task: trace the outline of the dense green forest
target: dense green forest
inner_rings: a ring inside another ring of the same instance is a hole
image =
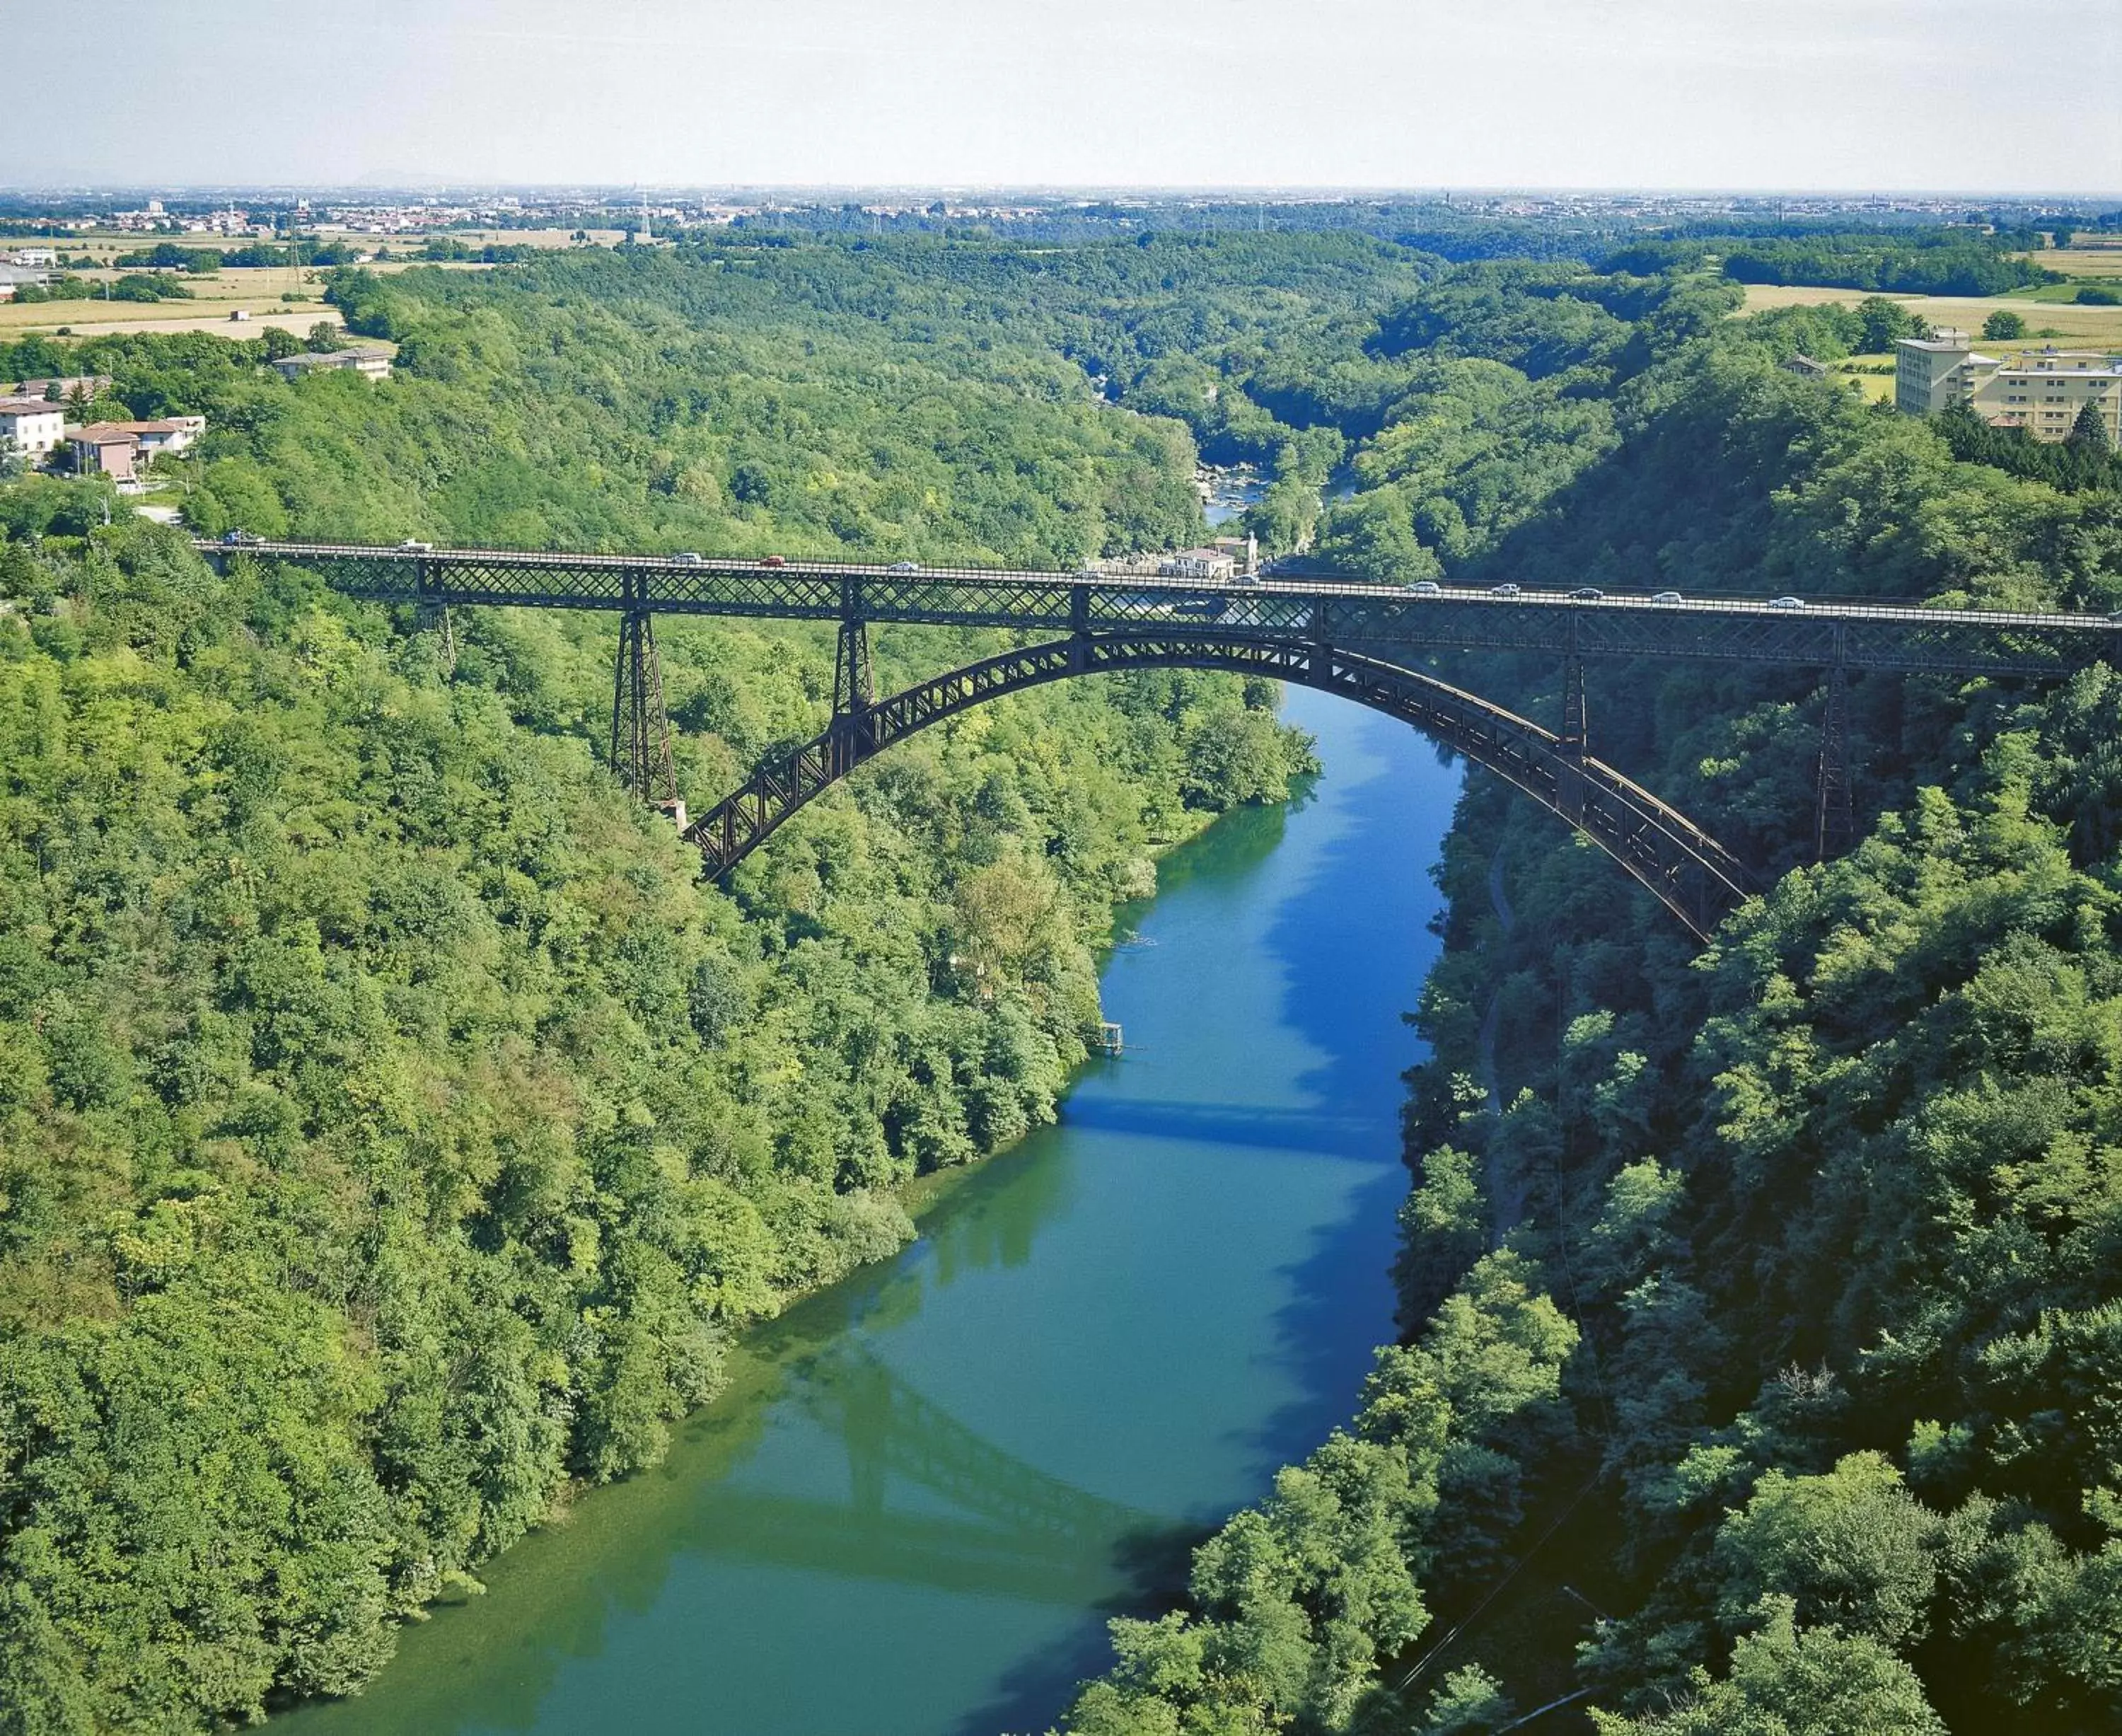
[[[390,1654],[395,1624],[540,1520],[563,1488],[652,1463],[674,1416],[714,1392],[727,1334],[909,1235],[896,1183],[998,1149],[1050,1115],[1098,1013],[1092,953],[1114,902],[1153,887],[1155,854],[1232,802],[1278,799],[1305,759],[1262,683],[1154,673],[1043,690],[938,728],[805,814],[720,891],[664,823],[638,810],[595,761],[610,690],[608,624],[498,611],[455,621],[456,663],[418,623],[241,559],[217,578],[175,533],[103,511],[102,485],[30,477],[0,490],[0,1729],[188,1731],[248,1719],[288,1696],[354,1689]],[[601,260],[558,267],[550,282],[449,279],[360,305],[403,337],[396,378],[279,381],[254,345],[182,337],[16,347],[7,367],[93,367],[125,409],[204,411],[214,433],[185,478],[196,520],[303,531],[553,541],[938,550],[1050,560],[1199,534],[1185,428],[1099,406],[1078,368],[978,317],[923,309],[903,330],[743,280],[709,313],[681,306],[715,265]],[[687,793],[712,801],[764,753],[818,727],[831,688],[831,643],[814,632],[673,624],[661,638]],[[877,653],[887,683],[979,648],[885,638]]]
[[[2061,274],[2006,251],[2012,240],[1998,241],[1965,228],[1891,236],[1835,234],[1796,238],[1751,240],[1724,246],[1721,269],[1735,281],[1754,283],[1816,284],[1877,292],[1957,296],[1987,296],[2062,280]]]
[[[34,477],[0,488],[0,1731],[189,1730],[361,1682],[389,1656],[393,1625],[541,1519],[558,1490],[652,1462],[671,1417],[712,1392],[728,1332],[907,1236],[896,1182],[994,1149],[1049,1114],[1096,1010],[1092,952],[1114,901],[1152,887],[1156,852],[1233,802],[1277,799],[1304,760],[1262,685],[1176,675],[1049,687],[930,731],[793,821],[722,891],[595,765],[609,641],[596,623],[498,611],[458,622],[455,668],[419,624],[241,559],[216,578],[166,531],[104,518],[100,485]],[[1447,947],[1416,1015],[1435,1055],[1412,1080],[1400,1343],[1383,1351],[1358,1417],[1199,1550],[1183,1607],[1115,1625],[1118,1663],[1068,1714],[1080,1736],[1367,1729],[1477,1733],[1583,1687],[1606,1732],[2101,1732],[2122,1715],[2122,1437],[2117,1432],[2122,844],[2114,679],[2098,670],[2057,690],[1860,678],[1862,845],[1840,863],[1810,865],[1816,675],[1601,669],[1596,747],[1781,879],[1701,954],[1607,862],[1476,775],[1447,845]],[[1194,456],[1260,466],[1262,540],[1366,576],[2122,604],[2122,504],[2095,471],[2067,494],[1777,365],[1871,349],[1890,302],[1736,319],[1736,286],[1685,258],[1449,260],[1351,230],[1169,234],[1027,247],[974,236],[733,236],[465,272],[337,273],[330,291],[354,329],[399,345],[395,377],[278,379],[251,343],[142,336],[0,348],[0,374],[108,373],[113,411],[206,413],[209,438],[176,471],[198,526],[452,542],[1068,563],[1199,536]],[[700,803],[822,715],[831,647],[807,630],[689,625],[662,636],[685,792]],[[1612,1616],[1528,1637],[1489,1613],[1498,1586],[1570,1575]],[[1538,709],[1555,672],[1492,658],[1445,672]],[[973,648],[885,638],[887,681]]]
[[[1649,899],[1620,900],[1610,863],[1558,842],[1550,817],[1475,775],[1447,845],[1447,946],[1419,1012],[1435,1055],[1414,1077],[1400,1345],[1383,1352],[1359,1416],[1197,1554],[1187,1603],[1158,1621],[1116,1622],[1117,1669],[1083,1692],[1068,1722],[1078,1736],[1297,1729],[1493,1731],[1546,1701],[1588,1689],[1604,1735],[2107,1732],[2122,1719],[2122,998],[2115,676],[2101,667],[2054,689],[1872,677],[1857,684],[1866,838],[1844,860],[1809,865],[1818,676],[1601,669],[1592,691],[1594,746],[1783,878],[1700,955]],[[1797,311],[1723,325],[1628,372],[1629,347],[1586,320],[1568,366],[1601,367],[1595,395],[1547,398],[1524,386],[1524,342],[1473,309],[1439,344],[1516,349],[1519,377],[1471,409],[1383,429],[1354,459],[1369,487],[1335,513],[1465,580],[1820,592],[2106,609],[2122,601],[2122,500],[2093,484],[2070,495],[1955,457],[1939,433],[1777,368],[1791,350],[1839,354],[1858,312]],[[1486,658],[1456,673],[1493,691],[1552,690],[1553,671]],[[1551,1597],[1544,1625],[1511,1617],[1506,1593],[1592,1586],[1606,1621]],[[1524,496],[1463,481],[1500,444]],[[1464,538],[1431,491],[1483,507]],[[1591,1629],[1572,1660],[1556,1626]]]

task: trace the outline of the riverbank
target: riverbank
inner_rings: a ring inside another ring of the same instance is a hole
[[[1129,1055],[1090,1064],[1064,1101],[1060,1123],[918,1200],[923,1236],[900,1256],[796,1304],[739,1345],[727,1392],[680,1426],[670,1458],[624,1484],[593,1491],[490,1567],[488,1597],[435,1612],[362,1700],[309,1708],[286,1720],[314,1736],[386,1731],[587,1730],[621,1715],[631,1729],[718,1729],[753,1736],[858,1729],[880,1736],[1045,1726],[1077,1679],[1104,1666],[1107,1612],[1151,1606],[1180,1583],[1190,1545],[1348,1412],[1376,1341],[1390,1336],[1394,1210],[1406,1186],[1397,1147],[1400,1073],[1419,1051],[1400,1018],[1435,948],[1428,865],[1449,815],[1457,776],[1401,726],[1317,695],[1292,695],[1291,719],[1321,734],[1327,772],[1287,809],[1241,809],[1167,857],[1159,898],[1123,910],[1103,972],[1109,1009],[1129,1027]],[[812,1665],[828,1631],[837,1662],[826,1680]]]

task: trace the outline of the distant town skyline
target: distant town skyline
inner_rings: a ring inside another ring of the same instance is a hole
[[[19,186],[629,185],[1654,190],[2097,194],[2122,188],[2122,7],[2102,0],[1496,0],[1474,7],[1437,0],[778,0],[772,7],[712,0],[383,0],[329,14],[301,14],[258,0],[143,0],[119,16],[14,7],[0,15],[0,54],[14,67],[91,80],[111,127],[55,124],[48,106],[18,102],[0,115],[0,181]],[[2037,90],[2000,86],[2020,62],[2043,68]]]

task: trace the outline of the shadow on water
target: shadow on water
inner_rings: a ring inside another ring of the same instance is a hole
[[[1073,1393],[1066,1359],[1050,1371],[995,1336],[993,1280],[1009,1272],[1018,1324],[1059,1345],[1075,1330],[1073,1316],[1106,1280],[1078,1229],[1038,1247],[1111,1186],[1171,1186],[1157,1153],[1192,1152],[1196,1167],[1227,1152],[1236,1188],[1254,1161],[1302,1182],[1316,1226],[1274,1242],[1278,1291],[1232,1353],[1274,1375],[1273,1409],[1232,1425],[1248,1490],[1345,1415],[1376,1336],[1398,1196],[1400,1074],[1418,1048],[1400,1019],[1435,948],[1424,926],[1437,902],[1426,877],[1457,784],[1409,732],[1341,704],[1335,716],[1292,712],[1327,740],[1328,776],[1288,808],[1241,810],[1163,863],[1161,900],[1119,913],[1121,946],[1194,900],[1192,966],[1147,954],[1175,1051],[1163,1070],[1099,1061],[1083,1069],[1063,1120],[956,1184],[921,1219],[922,1240],[902,1256],[800,1302],[734,1349],[730,1391],[681,1425],[663,1466],[595,1495],[491,1565],[491,1596],[409,1631],[404,1657],[362,1701],[295,1713],[305,1736],[576,1729],[584,1684],[618,1667],[624,1703],[602,1729],[795,1729],[787,1710],[748,1728],[738,1684],[726,1710],[713,1628],[765,1586],[882,1585],[921,1611],[945,1598],[1045,1614],[960,1635],[951,1603],[934,1636],[975,1656],[923,1729],[977,1734],[1047,1727],[1077,1682],[1107,1662],[1106,1617],[1153,1612],[1176,1593],[1232,1468],[1228,1451],[1207,1483],[1188,1449],[1189,1486],[1114,1477],[1137,1448],[1115,1439],[1098,1456],[1053,1454],[1070,1476],[1030,1462],[1068,1430],[1101,1430],[1105,1371],[1036,1431],[1011,1413],[1011,1379]],[[1248,908],[1264,918],[1246,945],[1266,954],[1268,1005],[1246,1005],[1228,1036],[1199,1018],[1184,971],[1222,969],[1220,923]],[[1261,1105],[1222,1102],[1235,1042],[1260,1044]],[[776,1669],[842,1650],[830,1631],[772,1635]],[[1162,1488],[1153,1514],[1082,1487],[1077,1477],[1132,1492]],[[909,1373],[902,1331],[926,1313],[929,1360]],[[652,1682],[624,1673],[646,1665],[651,1646],[672,1650]],[[913,1696],[870,1727],[911,1729]],[[1272,1191],[1242,1202],[1255,1218],[1285,1210]],[[848,1606],[805,1590],[806,1621]],[[1177,1261],[1171,1284],[1202,1278]],[[965,1336],[932,1336],[946,1316]],[[1147,1219],[1161,1237],[1190,1226]]]
[[[1275,1359],[1297,1391],[1246,1433],[1262,1486],[1273,1468],[1303,1457],[1323,1434],[1321,1418],[1344,1415],[1369,1360],[1369,1348],[1341,1345],[1348,1322],[1376,1316],[1381,1275],[1394,1252],[1395,1212],[1408,1185],[1399,1141],[1403,1074],[1425,1050],[1398,1015],[1412,1005],[1441,943],[1428,926],[1442,903],[1430,876],[1457,796],[1461,774],[1405,727],[1322,696],[1292,695],[1292,718],[1330,740],[1325,779],[1308,781],[1287,809],[1246,810],[1224,821],[1234,846],[1257,861],[1283,842],[1288,821],[1324,803],[1339,821],[1264,938],[1284,980],[1279,1018],[1323,1058],[1297,1078],[1306,1107],[1276,1109],[1083,1093],[1071,1100],[1063,1119],[1073,1128],[1210,1142],[1221,1146],[1318,1153],[1370,1163],[1376,1172],[1352,1189],[1347,1211],[1314,1228],[1308,1253],[1281,1271],[1290,1299],[1274,1314]],[[1129,1592],[1099,1608],[1101,1621],[1017,1664],[951,1736],[1047,1728],[1077,1683],[1110,1662],[1102,1618],[1118,1613],[1150,1617],[1180,1605],[1193,1551],[1219,1527],[1205,1522],[1147,1528],[1123,1538],[1115,1555]],[[1229,867],[1204,850],[1181,854],[1161,876],[1167,896],[1200,877],[1226,882]],[[1390,1317],[1376,1322],[1376,1341],[1391,1337]]]
[[[1331,1153],[1357,1158],[1374,1158],[1378,1150],[1378,1128],[1374,1118],[1209,1103],[1154,1102],[1110,1097],[1071,1103],[1063,1118],[1068,1127],[1158,1138],[1185,1139],[1226,1146]]]
[[[839,1382],[844,1424],[878,1401],[879,1383],[859,1341],[919,1310],[924,1292],[971,1270],[1022,1266],[1031,1256],[1031,1227],[1067,1207],[1072,1167],[1040,1148],[1049,1130],[970,1174],[923,1219],[923,1241],[900,1260],[862,1270],[748,1332],[731,1352],[728,1388],[675,1426],[671,1452],[659,1466],[594,1494],[484,1569],[488,1598],[442,1603],[403,1635],[402,1658],[362,1697],[310,1703],[273,1720],[309,1736],[397,1736],[400,1732],[535,1729],[563,1665],[602,1655],[614,1619],[648,1614],[665,1595],[675,1564],[685,1558],[727,1558],[1045,1602],[1127,1606],[1143,1596],[1126,1561],[1094,1544],[1089,1565],[1055,1550],[1053,1527],[982,1526],[862,1511],[864,1488],[880,1481],[851,1451],[848,1498],[837,1503],[742,1494],[727,1483],[791,1409],[830,1411]],[[925,1424],[936,1462],[960,1467],[960,1495],[975,1514],[996,1504],[979,1494],[977,1472],[1040,1493],[1087,1534],[1153,1537],[1156,1521],[1058,1482],[984,1443],[909,1389],[895,1407]],[[883,1409],[895,1409],[887,1375]]]

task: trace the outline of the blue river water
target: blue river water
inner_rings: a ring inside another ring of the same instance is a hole
[[[731,1391],[688,1420],[668,1461],[653,1472],[591,1495],[491,1566],[488,1592],[407,1631],[400,1656],[363,1696],[279,1720],[306,1736],[553,1733],[553,1736],[979,1736],[1048,1728],[1081,1678],[1103,1667],[1110,1615],[1153,1607],[1182,1581],[1190,1546],[1351,1412],[1374,1345],[1391,1337],[1394,1210],[1405,1192],[1396,1117],[1419,1042],[1402,1019],[1435,952],[1433,865],[1459,779],[1413,732],[1344,702],[1292,690],[1287,715],[1318,737],[1325,770],[1288,808],[1239,812],[1164,861],[1159,897],[1128,911],[1102,980],[1107,1014],[1124,1026],[1127,1053],[1085,1070],[1059,1120],[943,1195],[903,1255],[803,1302],[740,1347]]]

